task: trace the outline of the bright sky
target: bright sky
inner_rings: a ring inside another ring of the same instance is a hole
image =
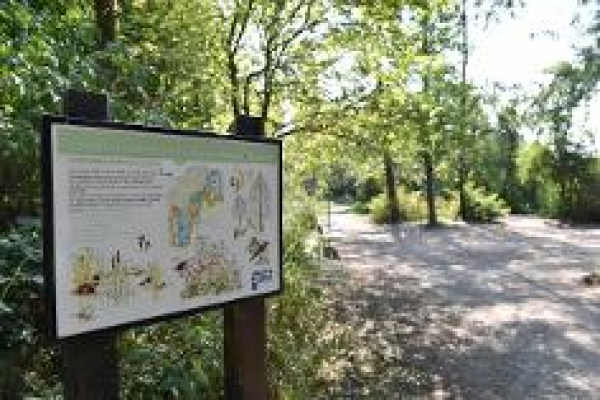
[[[528,91],[534,91],[537,83],[549,83],[551,76],[543,73],[545,69],[561,61],[573,60],[576,53],[572,45],[583,45],[586,38],[579,33],[581,29],[570,25],[578,10],[576,0],[526,0],[527,6],[523,9],[517,9],[515,19],[505,14],[499,22],[491,22],[486,30],[481,22],[471,28],[471,47],[472,53],[468,70],[469,77],[475,84],[484,85],[498,82],[506,85],[520,84]],[[600,99],[596,98],[591,105],[590,119],[587,126],[600,133],[600,112],[593,111],[600,109]],[[584,122],[583,112],[576,115],[580,125]],[[558,35],[553,37],[547,31],[553,31]],[[583,13],[584,18],[591,14]],[[532,39],[531,34],[536,35]]]
[[[543,69],[564,60],[571,60],[575,54],[570,45],[578,40],[575,29],[569,25],[576,11],[575,0],[527,0],[527,7],[518,10],[514,19],[505,14],[499,22],[490,22],[488,28],[484,30],[483,23],[471,28],[471,39],[473,53],[470,62],[470,76],[481,84],[486,80],[508,83],[519,83],[525,85],[546,81],[542,73]],[[554,30],[560,34],[560,38],[553,38],[548,35],[543,35],[544,30]],[[529,34],[536,34],[536,38],[531,38]]]

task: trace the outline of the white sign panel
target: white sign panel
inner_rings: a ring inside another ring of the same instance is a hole
[[[43,149],[44,163],[45,212],[52,230],[46,234],[47,280],[55,315],[54,334],[59,338],[107,328],[131,325],[221,304],[239,299],[276,293],[282,289],[281,252],[281,143],[276,141],[213,136],[112,124],[71,124],[55,118],[45,120]]]

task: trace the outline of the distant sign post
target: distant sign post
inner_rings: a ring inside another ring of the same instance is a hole
[[[306,192],[308,196],[315,196],[316,194],[317,189],[318,185],[317,178],[314,176],[304,180],[304,187]]]
[[[112,123],[91,123],[56,117],[45,117],[43,136],[44,183],[50,204],[45,227],[53,227],[43,236],[52,257],[45,264],[53,335],[60,339],[102,330],[132,326],[191,313],[243,299],[262,297],[280,292],[283,286],[281,239],[281,142],[248,136],[243,138]]]

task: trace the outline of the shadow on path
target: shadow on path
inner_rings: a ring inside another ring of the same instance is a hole
[[[353,360],[353,372],[347,376],[345,391],[350,398],[381,399],[425,398],[484,399],[600,399],[600,290],[581,287],[578,280],[600,262],[600,229],[566,229],[550,226],[535,219],[514,218],[497,225],[456,226],[434,229],[411,225],[380,228],[369,224],[366,218],[337,211],[334,215],[331,234],[342,257],[341,266],[351,277],[340,294],[339,318],[352,325],[362,340]]]

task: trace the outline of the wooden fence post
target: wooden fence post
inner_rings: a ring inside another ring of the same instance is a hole
[[[119,364],[117,344],[117,335],[113,333],[100,332],[86,334],[61,340],[62,371],[63,375],[64,395],[65,400],[119,400]],[[96,94],[68,89],[64,102],[64,112],[68,117],[92,120],[109,120],[108,100],[106,95]]]
[[[268,400],[269,392],[266,370],[266,311],[264,298],[244,300],[238,303],[226,306],[224,312],[224,351],[225,373],[225,400]],[[244,116],[237,116],[235,123],[235,134],[249,136],[264,136],[264,123],[260,118]]]

